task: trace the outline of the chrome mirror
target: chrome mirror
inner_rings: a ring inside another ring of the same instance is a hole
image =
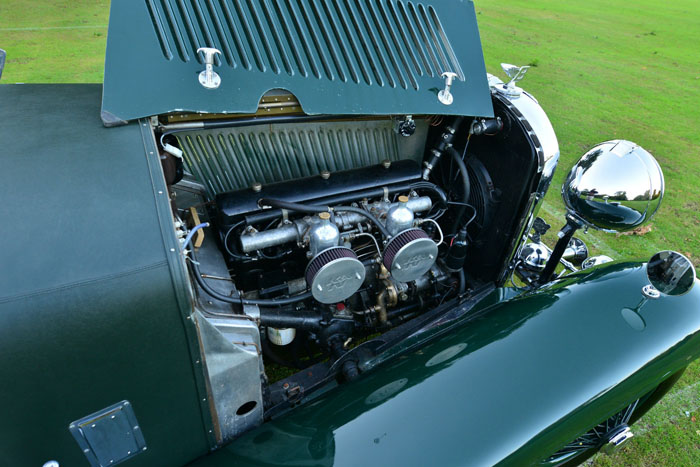
[[[674,251],[662,251],[652,256],[647,265],[647,275],[651,284],[657,291],[667,295],[682,295],[689,292],[692,288],[695,282],[696,274],[694,267],[691,261],[683,255]]]
[[[583,269],[587,269],[603,264],[614,261],[613,259],[606,255],[600,255],[596,256],[590,257],[583,262],[581,268]]]
[[[636,144],[625,140],[615,140],[599,144],[586,153],[572,168],[562,188],[562,196],[570,214],[585,225],[608,232],[620,232],[635,229],[650,219],[658,209],[664,193],[664,178],[660,166],[651,154]]]

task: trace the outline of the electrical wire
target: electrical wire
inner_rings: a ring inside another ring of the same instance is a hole
[[[263,299],[251,299],[243,298],[238,292],[238,296],[226,296],[212,289],[205,281],[201,274],[194,250],[193,248],[189,253],[191,257],[191,263],[196,281],[203,291],[212,297],[220,301],[233,304],[246,305],[277,306],[287,305],[300,302],[311,297],[311,292],[309,291],[296,295],[285,298]]]
[[[355,236],[356,238],[361,236],[365,236],[369,237],[373,241],[377,251],[378,255],[381,256],[381,251],[377,241],[375,237],[372,235],[368,233],[363,233],[365,232],[361,233],[360,233]]]
[[[436,227],[440,235],[440,239],[438,243],[437,242],[437,246],[439,246],[443,243],[444,239],[443,233],[441,228],[439,224],[434,220],[429,218],[427,218],[422,221],[427,222],[432,222]]]
[[[181,251],[184,251],[187,246],[191,241],[191,240],[196,232],[201,229],[205,227],[209,227],[210,224],[208,222],[204,222],[197,225],[191,229],[185,239],[185,241],[181,247]]]
[[[473,212],[471,217],[470,218],[464,225],[462,228],[466,229],[469,225],[473,222],[477,215],[477,209],[473,206],[467,203],[457,202],[453,201],[449,201],[448,204],[460,205],[463,206],[471,208]],[[456,235],[454,234],[450,234],[446,236],[449,237]]]
[[[240,255],[231,251],[228,242],[229,236],[231,232],[241,225],[245,223],[245,221],[240,221],[232,226],[227,232],[224,237],[224,246],[228,254],[234,258],[243,260],[252,259],[248,256],[244,255]]]

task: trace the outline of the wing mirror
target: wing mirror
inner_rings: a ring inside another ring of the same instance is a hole
[[[683,255],[674,251],[662,251],[652,256],[647,265],[647,276],[654,290],[650,289],[648,285],[643,289],[643,293],[650,298],[658,298],[659,293],[673,296],[686,294],[691,290],[695,282],[696,273],[693,265],[691,261]]]
[[[583,155],[570,171],[562,188],[562,196],[567,209],[567,223],[559,234],[559,239],[537,283],[544,284],[550,280],[575,231],[585,226],[609,232],[621,232],[635,229],[649,220],[659,208],[664,192],[664,179],[662,171],[658,163],[650,153],[634,143],[626,140],[614,140],[599,144]]]
[[[642,287],[643,298],[635,308],[622,308],[621,313],[626,322],[634,329],[642,332],[646,327],[646,323],[640,312],[649,299],[655,299],[660,298],[662,294],[673,296],[686,294],[691,290],[695,282],[696,273],[692,262],[683,255],[677,252],[668,250],[659,252],[653,255],[647,264],[647,275],[650,283]]]
[[[664,177],[659,164],[651,154],[636,144],[626,140],[615,140],[599,144],[586,153],[572,168],[562,188],[562,195],[569,214],[587,226],[610,232],[620,232],[635,229],[650,219],[659,208],[664,192]]]

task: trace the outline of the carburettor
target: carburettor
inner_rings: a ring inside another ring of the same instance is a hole
[[[327,304],[340,302],[352,296],[363,284],[365,277],[365,267],[351,248],[339,245],[341,239],[340,232],[336,224],[330,221],[331,216],[330,212],[324,212],[315,217],[309,228],[309,252],[313,256],[305,271],[305,278],[313,296],[318,302]]]
[[[308,247],[310,261],[306,269],[305,278],[314,298],[321,303],[334,303],[345,300],[360,288],[365,278],[365,269],[355,253],[348,245],[359,234],[368,234],[372,226],[362,227],[368,220],[360,213],[339,211],[334,213],[331,205],[329,211],[284,222],[278,227],[263,231],[249,229],[239,236],[240,250],[246,253],[294,242],[300,247]],[[415,214],[429,212],[433,203],[429,196],[410,196],[400,195],[397,202],[377,201],[364,205],[367,211],[382,219],[388,236],[381,240],[384,248],[375,240],[384,265],[394,279],[400,282],[414,281],[427,272],[437,259],[438,246],[419,225],[425,219],[417,218]]]

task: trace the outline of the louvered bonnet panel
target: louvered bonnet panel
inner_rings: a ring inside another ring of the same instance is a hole
[[[304,111],[309,114],[450,114],[490,116],[492,111],[473,3],[468,0],[425,0],[417,2],[401,0],[120,0],[112,2],[104,80],[103,119],[107,124],[176,111],[220,113],[254,113],[262,95],[272,89],[286,89],[297,97]],[[222,78],[218,89],[206,89],[198,82],[198,73],[204,69],[204,56],[196,50],[201,47],[215,47],[221,51],[213,68]],[[442,72],[454,72],[457,76],[452,87],[455,102],[448,106],[438,102],[437,92],[444,87]]]

